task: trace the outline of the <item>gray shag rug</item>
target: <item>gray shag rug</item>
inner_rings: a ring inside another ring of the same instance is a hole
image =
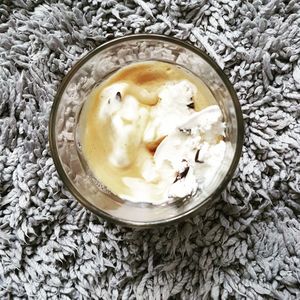
[[[0,299],[244,299],[300,299],[300,127],[299,122],[300,98],[300,5],[297,0],[286,1],[274,0],[199,0],[126,0],[122,1],[108,0],[45,1],[23,0],[1,0],[0,6]],[[95,47],[114,37],[140,32],[157,33],[178,37],[206,50],[227,73],[237,92],[242,106],[246,128],[246,137],[238,171],[225,192],[207,211],[180,225],[150,230],[135,230],[123,228],[100,220],[77,203],[65,188],[56,171],[49,151],[47,122],[54,96],[63,77],[79,58]]]

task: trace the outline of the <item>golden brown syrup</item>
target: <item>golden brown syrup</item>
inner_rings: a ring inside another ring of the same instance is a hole
[[[169,81],[190,80],[197,88],[197,93],[193,99],[195,111],[199,111],[207,106],[216,104],[215,99],[207,86],[196,76],[183,68],[173,64],[156,61],[148,61],[131,64],[120,69],[110,76],[91,92],[84,106],[80,117],[79,126],[79,132],[83,155],[94,176],[112,192],[115,194],[131,195],[131,190],[123,183],[122,178],[127,177],[133,177],[142,178],[141,173],[141,166],[146,159],[153,155],[161,140],[146,145],[142,142],[138,148],[132,146],[131,154],[135,157],[134,163],[126,168],[117,168],[110,163],[108,157],[112,150],[112,145],[110,142],[111,130],[108,122],[104,122],[100,119],[98,113],[103,89],[115,83],[124,82],[128,83],[129,87],[126,92],[134,97],[147,109],[149,109],[158,102],[158,93],[161,87]]]

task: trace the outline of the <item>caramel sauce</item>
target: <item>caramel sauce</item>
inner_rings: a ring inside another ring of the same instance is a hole
[[[131,65],[131,67],[124,68],[123,71],[119,72],[114,78],[113,82],[116,82],[125,80],[130,81],[135,84],[138,85],[142,85],[157,84],[162,82],[168,80],[168,75],[164,72],[160,72],[158,73],[157,67],[150,65],[138,63],[137,64]],[[165,67],[163,71],[167,71],[165,69]]]
[[[194,109],[198,111],[210,105],[216,104],[215,100],[208,87],[197,77],[188,71],[176,65],[171,64],[158,61],[146,61],[143,62],[131,64],[120,69],[105,80],[97,87],[92,91],[83,107],[79,122],[79,134],[82,147],[82,151],[85,159],[94,176],[112,192],[116,194],[131,194],[129,188],[123,183],[122,178],[127,177],[133,177],[142,178],[141,173],[141,167],[146,159],[153,156],[156,149],[163,139],[147,144],[141,144],[137,151],[129,145],[130,150],[135,158],[134,163],[125,168],[117,168],[110,163],[108,158],[112,150],[112,141],[110,124],[100,119],[98,114],[101,101],[101,94],[103,89],[115,83],[121,82],[125,82],[130,85],[126,90],[126,94],[131,95],[137,99],[147,110],[158,103],[158,93],[161,87],[169,81],[188,80],[194,84],[197,88],[197,93],[193,99],[194,105]]]
[[[149,143],[146,144],[146,147],[150,154],[153,156],[156,150],[160,143],[164,140],[165,136],[163,137],[162,137],[159,139],[153,142]]]

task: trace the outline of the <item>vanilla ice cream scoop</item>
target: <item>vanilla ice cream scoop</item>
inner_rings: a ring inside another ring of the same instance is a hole
[[[110,86],[104,90],[100,97],[102,98],[99,116],[104,123],[108,125],[108,130],[110,130],[109,140],[107,141],[110,145],[111,149],[109,156],[109,160],[113,166],[120,168],[128,167],[135,159],[135,154],[142,141],[143,133],[146,122],[148,118],[148,110],[142,106],[138,100],[134,97],[125,93],[129,85],[125,83],[117,83],[111,86]]]
[[[167,165],[171,167],[177,175],[173,183],[168,190],[168,198],[176,198],[194,194],[200,188],[204,188],[209,185],[221,163],[225,153],[226,145],[223,139],[225,126],[220,108],[216,104],[198,112],[194,112],[185,122],[181,124],[161,142],[156,151],[154,157],[155,164],[158,169],[162,168]]]
[[[173,82],[167,83],[163,86],[158,94],[159,100],[157,104],[152,108],[150,112],[149,121],[145,129],[143,138],[144,142],[149,143],[158,140],[166,136],[176,128],[181,122],[192,114],[194,110],[192,108],[193,102],[193,98],[196,93],[197,89],[195,85],[190,82],[186,80],[184,80],[177,82]]]

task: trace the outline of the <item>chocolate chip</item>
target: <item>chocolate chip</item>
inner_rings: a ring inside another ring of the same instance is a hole
[[[182,133],[184,133],[190,135],[191,133],[191,129],[189,128],[178,128],[178,130]]]
[[[195,156],[195,162],[201,163],[205,163],[204,162],[203,160],[199,160],[199,157],[200,149],[198,149]]]
[[[183,171],[181,172],[177,172],[177,173],[174,183],[186,177],[190,168],[188,165],[187,161],[185,160],[182,161],[186,162],[186,165]]]
[[[193,109],[195,108],[194,102],[192,100],[193,100],[191,97],[191,99],[192,102],[188,104],[187,105],[188,108]]]
[[[118,92],[116,94],[116,99],[117,101],[121,102],[121,94],[122,93]]]

